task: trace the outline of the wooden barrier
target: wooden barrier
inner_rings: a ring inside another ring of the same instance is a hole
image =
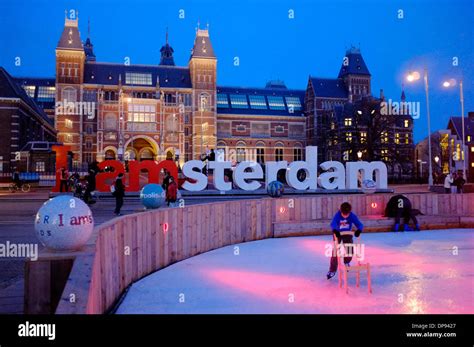
[[[363,220],[384,227],[387,221],[380,217],[391,194],[377,194],[367,195],[349,195],[284,197],[277,199],[269,198],[208,203],[180,208],[159,209],[120,217],[112,220],[96,228],[87,248],[81,252],[75,252],[73,256],[74,262],[56,310],[57,314],[98,314],[106,312],[113,307],[123,292],[130,284],[151,273],[174,263],[207,251],[233,244],[274,237],[301,235],[316,235],[323,232],[332,217],[343,201],[350,201],[354,210]],[[407,194],[413,205],[427,215],[442,217],[450,227],[474,227],[474,194],[428,194]],[[55,302],[51,300],[44,302],[44,297],[51,298],[48,285],[37,287],[34,281],[45,273],[36,271],[37,266],[30,264],[25,283],[29,313],[43,313],[54,312]],[[62,262],[65,255],[48,253],[40,255],[39,261]],[[49,272],[48,281],[64,281],[64,270],[62,276]],[[430,225],[430,219],[424,217],[426,226]],[[42,299],[44,304],[37,305]]]

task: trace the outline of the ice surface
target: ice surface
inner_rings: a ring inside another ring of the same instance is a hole
[[[338,287],[337,276],[330,280],[326,279],[329,260],[325,255],[325,246],[331,242],[331,236],[323,236],[270,239],[228,246],[184,260],[152,274],[133,284],[116,312],[120,314],[131,313],[429,313],[474,313],[474,268],[473,264],[474,248],[474,229],[451,229],[431,231],[396,233],[379,233],[363,234],[362,241],[365,246],[365,260],[371,264],[373,294],[368,294],[365,275],[361,274],[361,287],[355,288],[355,274],[351,274],[348,294]]]

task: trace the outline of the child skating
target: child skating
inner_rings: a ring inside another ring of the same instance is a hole
[[[353,234],[358,238],[363,229],[363,225],[358,218],[352,211],[352,206],[347,202],[345,202],[341,205],[339,210],[332,219],[331,226],[333,234],[337,241],[338,246],[341,242],[344,244],[353,244]],[[338,261],[336,253],[337,249],[334,249],[331,256],[329,272],[327,274],[327,279],[334,277],[337,271]],[[353,250],[353,246],[347,246],[346,251],[350,256],[344,256],[344,264],[349,266],[352,259]],[[355,233],[351,230],[354,224],[357,229]]]

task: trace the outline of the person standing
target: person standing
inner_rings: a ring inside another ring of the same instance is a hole
[[[458,174],[455,180],[454,181],[454,186],[455,184],[457,191],[456,191],[459,195],[459,193],[463,193],[463,187],[466,182],[462,174]]]
[[[167,186],[166,193],[166,201],[168,206],[171,207],[175,207],[175,204],[177,200],[177,196],[178,188],[173,176],[169,176],[169,182]]]
[[[164,175],[162,183],[162,187],[165,192],[166,192],[169,184],[171,175],[170,174],[168,170],[164,169]]]
[[[60,181],[60,192],[63,192],[63,187],[65,192],[68,192],[68,179],[69,174],[65,167],[61,167],[59,171]]]
[[[457,190],[455,183],[457,179],[457,175],[456,172],[453,172],[451,178],[452,176],[452,180],[450,189],[450,193],[454,194],[455,192],[456,194],[456,188]]]
[[[450,173],[448,173],[445,178],[444,181],[444,185],[445,193],[451,193],[451,184],[453,183],[453,179]]]
[[[121,212],[120,211],[123,205],[124,201],[125,191],[125,187],[122,180],[123,178],[123,173],[120,173],[117,177],[114,185],[115,189],[114,190],[113,195],[115,198],[116,202],[115,211],[114,210],[115,215],[120,216]]]

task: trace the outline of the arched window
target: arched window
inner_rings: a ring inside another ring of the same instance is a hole
[[[294,145],[293,154],[293,161],[302,161],[303,159],[303,147],[301,143],[297,143]]]
[[[246,160],[246,143],[242,141],[238,141],[236,145],[236,161],[239,163]]]
[[[256,161],[260,164],[264,164],[265,162],[265,143],[261,141],[260,141],[256,143]]]
[[[276,144],[275,145],[275,161],[283,161],[283,149],[284,145],[282,143],[278,143]]]
[[[210,99],[210,95],[207,93],[201,93],[199,97],[199,110],[202,111],[208,111],[210,108],[211,101]]]

